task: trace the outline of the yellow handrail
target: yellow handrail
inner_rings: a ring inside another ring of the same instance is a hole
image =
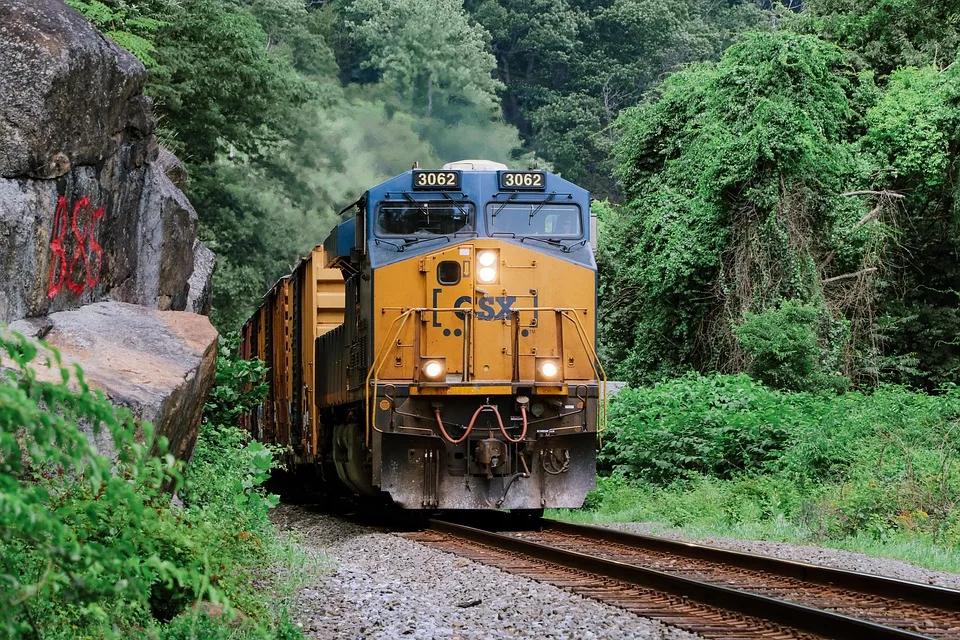
[[[410,316],[419,309],[410,309],[396,317],[388,328],[388,334],[395,324],[402,318],[403,321],[392,336],[387,340],[384,341],[377,353],[365,381],[365,390],[366,446],[370,448],[371,438],[371,429],[372,427],[370,401],[370,384],[371,378],[375,379],[383,365],[384,358],[382,358],[383,354],[388,352],[387,345],[393,342],[402,330]]]
[[[606,430],[607,426],[608,401],[607,390],[608,383],[606,374],[601,362],[583,326],[576,314],[570,313],[565,309],[557,309],[565,317],[572,320],[577,328],[580,339],[588,353],[592,358],[591,363],[593,368],[599,379],[602,379],[603,383],[601,391],[601,399],[603,410],[602,418],[597,433],[602,446],[601,434]]]
[[[472,309],[459,307],[451,308],[441,308],[424,307],[420,308],[409,308],[394,319],[387,330],[389,338],[384,340],[376,354],[365,381],[365,390],[366,446],[370,447],[374,419],[376,414],[376,406],[371,407],[371,379],[376,387],[380,371],[386,361],[385,354],[389,352],[388,345],[392,344],[400,334],[410,316],[418,312],[447,312],[472,313]],[[554,311],[571,320],[577,329],[578,337],[591,360],[591,366],[598,379],[602,380],[601,399],[603,410],[598,431],[598,439],[607,427],[608,400],[607,391],[607,376],[594,347],[575,311],[586,311],[580,308],[526,307],[514,310],[521,311]],[[390,332],[399,320],[403,320],[391,335]]]

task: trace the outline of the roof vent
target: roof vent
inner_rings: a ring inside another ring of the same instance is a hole
[[[495,171],[506,170],[509,168],[504,164],[487,160],[462,160],[444,164],[442,170],[478,171]]]

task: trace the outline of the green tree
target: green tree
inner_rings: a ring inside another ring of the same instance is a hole
[[[343,26],[356,48],[367,55],[360,67],[376,70],[381,81],[393,88],[426,115],[431,115],[438,101],[464,101],[490,111],[492,117],[500,84],[490,76],[496,61],[487,49],[488,34],[482,27],[469,21],[460,1],[453,0],[352,0],[344,6]]]
[[[957,224],[958,208],[956,178],[960,153],[960,70],[956,66],[944,72],[930,66],[918,69],[906,68],[890,74],[885,94],[866,114],[863,148],[877,159],[874,188],[902,194],[896,201],[898,214],[904,219],[899,241],[904,247],[889,275],[890,286],[880,305],[888,372],[884,377],[934,389],[946,382],[960,383],[960,307],[957,302],[960,289],[960,263],[957,256],[960,240]]]
[[[818,34],[861,56],[869,66],[884,76],[898,68],[910,66],[933,66],[941,70],[954,62],[960,49],[960,6],[951,0],[805,0],[807,14],[801,18],[799,28]]]
[[[149,68],[157,65],[154,55],[157,50],[155,38],[159,29],[167,24],[163,18],[171,14],[175,7],[172,0],[160,0],[157,7],[147,13],[137,6],[129,6],[125,3],[106,3],[95,0],[67,0],[67,4],[80,12],[95,26],[107,36],[132,53]]]
[[[797,391],[816,391],[826,389],[841,389],[846,386],[847,380],[834,371],[839,368],[841,350],[845,343],[844,336],[835,331],[823,336],[819,325],[825,321],[829,325],[834,324],[828,315],[825,319],[815,307],[800,305],[788,300],[775,309],[769,309],[760,314],[746,312],[744,322],[733,329],[737,340],[749,357],[748,371],[752,377],[773,388]]]
[[[315,87],[298,74],[282,56],[274,56],[267,50],[269,38],[254,16],[246,9],[221,0],[195,0],[183,5],[158,34],[158,65],[154,68],[148,91],[155,99],[155,109],[163,126],[171,132],[166,139],[191,165],[213,161],[219,152],[237,150],[252,154],[261,152],[264,144],[281,138],[291,109],[314,95]]]
[[[499,75],[507,87],[503,102],[504,115],[522,132],[528,148],[535,150],[568,178],[594,191],[600,197],[618,196],[609,158],[614,139],[609,127],[622,109],[637,104],[647,90],[658,83],[663,73],[683,63],[715,57],[740,30],[757,24],[761,13],[752,5],[717,8],[713,3],[697,0],[674,3],[657,0],[619,0],[594,3],[505,0],[477,0],[466,3],[473,16],[490,31]]]

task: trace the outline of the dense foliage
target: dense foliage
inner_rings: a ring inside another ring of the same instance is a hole
[[[81,369],[62,366],[55,352],[39,351],[36,345],[13,334],[0,334],[0,497],[0,635],[27,638],[123,638],[148,634],[162,638],[300,638],[280,608],[265,602],[253,580],[269,586],[272,581],[262,572],[281,545],[265,515],[272,502],[259,488],[272,464],[272,453],[257,443],[248,445],[237,428],[209,421],[228,417],[246,402],[258,400],[240,386],[262,374],[262,366],[221,362],[220,375],[193,463],[187,471],[166,452],[164,439],[155,439],[150,424],[136,424],[125,410],[117,410],[85,384]],[[225,608],[226,614],[212,620],[198,604],[202,600]],[[90,443],[96,433],[98,442],[112,443],[114,458],[104,458]],[[257,622],[229,622],[235,608],[257,617]],[[172,504],[172,493],[178,490],[187,504],[181,508]]]
[[[219,256],[214,285],[214,318],[220,328],[235,329],[270,286],[338,220],[336,214],[375,182],[410,168],[415,161],[428,168],[453,159],[481,157],[522,166],[549,166],[602,194],[617,196],[609,153],[615,137],[608,128],[622,108],[636,103],[668,70],[688,61],[716,57],[740,30],[766,24],[762,12],[749,2],[718,6],[704,0],[606,0],[600,3],[428,0],[335,0],[327,3],[298,0],[196,0],[68,0],[106,34],[136,54],[151,70],[147,91],[154,98],[162,142],[186,160],[192,179],[187,191],[200,215],[202,236]]]
[[[425,167],[461,157],[485,157],[519,166],[547,166],[594,191],[599,222],[600,348],[607,370],[635,385],[617,401],[600,497],[634,516],[688,524],[701,515],[731,523],[785,523],[833,540],[864,534],[873,539],[912,533],[958,545],[957,434],[960,373],[960,205],[956,178],[960,151],[960,5],[949,0],[807,0],[799,2],[679,0],[333,0],[325,3],[299,0],[69,0],[101,29],[148,64],[163,141],[187,160],[204,238],[220,256],[214,286],[214,318],[221,327],[235,328],[262,293],[337,221],[337,213],[370,185],[419,161]],[[241,450],[242,435],[228,429],[210,432]]]
[[[549,166],[612,203],[598,208],[605,216],[601,267],[603,355],[620,378],[647,383],[686,371],[747,371],[787,389],[836,388],[889,381],[933,388],[945,382],[960,382],[957,242],[955,168],[960,142],[960,68],[953,66],[960,46],[960,13],[953,2],[924,0],[808,0],[798,14],[796,3],[637,0],[534,2],[507,0],[335,0],[331,2],[199,0],[69,0],[105,32],[147,63],[164,142],[184,157],[191,170],[190,195],[200,213],[203,237],[219,255],[214,288],[214,318],[222,328],[236,328],[268,288],[335,224],[339,212],[371,184],[418,162],[427,167],[460,157],[486,157],[523,166]],[[815,334],[815,346],[793,363],[755,353],[789,315]]]
[[[617,194],[609,153],[615,139],[609,128],[623,108],[636,104],[650,88],[659,83],[663,74],[685,63],[716,57],[742,30],[764,26],[766,17],[752,2],[712,2],[701,0],[606,0],[586,2],[578,0],[468,0],[465,4],[476,20],[490,32],[492,50],[497,60],[497,75],[506,85],[502,103],[505,117],[519,128],[528,147],[536,150],[566,177],[605,197]]]
[[[624,187],[625,205],[607,216],[624,218],[622,223],[609,221],[611,252],[627,264],[602,270],[604,291],[617,292],[604,300],[606,356],[619,364],[618,374],[638,383],[686,371],[754,371],[771,367],[770,358],[756,352],[761,340],[766,350],[806,332],[807,356],[793,360],[779,352],[777,366],[797,369],[758,377],[786,388],[811,389],[811,370],[819,370],[823,388],[836,387],[838,373],[857,384],[874,384],[884,380],[929,386],[956,381],[956,294],[957,276],[954,167],[959,150],[960,69],[930,66],[897,70],[886,76],[812,31],[821,19],[806,15],[791,22],[798,28],[744,35],[717,63],[696,64],[670,76],[642,105],[625,111],[618,120],[617,173]]]
[[[678,69],[615,121],[614,168],[624,200],[596,204],[601,226],[600,273],[601,341],[608,368],[635,384],[617,396],[601,462],[600,490],[589,498],[597,518],[658,521],[712,533],[834,544],[960,571],[960,407],[957,389],[960,279],[957,172],[960,149],[960,5],[914,0],[808,0],[799,16],[782,16],[772,30],[743,34],[718,59]]]

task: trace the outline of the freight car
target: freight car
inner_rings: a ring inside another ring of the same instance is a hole
[[[288,275],[275,284],[241,332],[243,357],[264,359],[269,368],[269,397],[243,423],[255,439],[283,445],[289,468],[314,474],[318,482],[344,487],[358,495],[386,497],[406,509],[507,509],[537,514],[545,507],[578,507],[595,484],[596,442],[605,402],[602,368],[595,351],[596,303],[595,225],[587,191],[547,171],[511,171],[505,165],[484,161],[460,161],[436,170],[413,169],[368,190],[350,209],[350,215]]]

